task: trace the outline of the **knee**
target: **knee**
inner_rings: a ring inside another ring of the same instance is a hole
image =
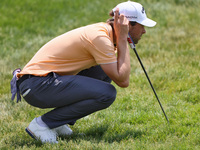
[[[112,102],[113,103],[116,98],[116,94],[117,94],[116,88],[112,85],[110,83],[110,90],[108,90],[108,97]]]
[[[108,107],[115,101],[117,92],[115,87],[111,84],[107,84],[109,85],[104,89],[104,93],[100,93],[104,95],[102,97],[101,95],[101,99],[100,102],[106,107],[104,108]]]

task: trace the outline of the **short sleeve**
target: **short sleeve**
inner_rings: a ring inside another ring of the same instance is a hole
[[[92,49],[91,47],[90,52],[90,53],[94,58],[97,64],[105,64],[117,62],[117,56],[116,58],[115,48],[113,43],[111,39],[107,34],[106,31],[103,30],[96,32],[97,36],[91,40]]]

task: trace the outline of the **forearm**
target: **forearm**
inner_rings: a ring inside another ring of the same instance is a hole
[[[117,57],[118,62],[117,63],[118,78],[118,82],[120,82],[126,85],[127,87],[129,83],[130,67],[130,55],[128,46],[127,41],[127,40],[125,37],[124,39],[120,39],[117,43],[118,56]]]
[[[127,42],[122,40],[117,44],[117,48],[118,52],[117,61],[116,63],[102,64],[101,63],[101,67],[104,71],[110,78],[112,80],[119,86],[122,87],[128,87],[129,85],[130,66],[130,57],[129,50]]]

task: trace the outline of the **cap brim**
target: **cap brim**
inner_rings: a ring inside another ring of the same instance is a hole
[[[154,27],[157,23],[154,21],[148,18],[147,18],[141,22],[138,22],[138,23],[148,27]]]

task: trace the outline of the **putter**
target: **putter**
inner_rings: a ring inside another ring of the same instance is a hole
[[[150,78],[149,78],[147,73],[145,69],[139,56],[136,50],[135,45],[129,33],[128,34],[128,39],[127,37],[128,41],[128,42],[130,46],[134,51],[137,57],[137,59],[138,59],[141,66],[146,76],[153,91],[156,97],[163,112],[168,123],[169,123],[168,117],[167,116],[165,112],[159,99],[153,86],[150,80]]]

